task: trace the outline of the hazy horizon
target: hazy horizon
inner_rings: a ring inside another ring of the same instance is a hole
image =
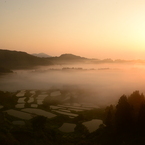
[[[37,53],[33,52],[35,53],[30,53],[26,51],[24,51],[13,49],[6,49],[2,48],[1,50],[15,51],[20,52],[26,52],[28,54],[33,55],[39,57],[41,57],[41,54],[44,55],[42,54],[46,55],[45,54],[49,56],[47,57],[58,57],[65,54],[68,55],[66,54],[71,55],[73,55],[83,57],[89,59],[97,59],[101,60],[110,59],[114,61],[117,60],[127,60],[125,61],[130,60],[145,60],[145,58],[134,58],[136,59],[130,58],[113,58],[109,57],[101,58],[97,57],[99,58],[95,57],[87,57],[79,55],[72,53],[65,53],[65,52],[61,54],[56,55],[52,55],[48,53],[43,52],[41,51]],[[37,54],[40,54],[40,56],[37,56]],[[42,56],[42,57],[46,57],[47,56]]]

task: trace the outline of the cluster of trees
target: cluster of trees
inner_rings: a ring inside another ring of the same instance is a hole
[[[14,106],[15,106],[17,102],[17,98],[15,97],[15,93],[8,92],[0,91],[0,105],[4,106],[3,110],[8,109],[14,108]]]
[[[145,138],[144,140],[145,132],[145,99],[144,95],[139,93],[139,91],[136,91],[131,94],[131,95],[127,97],[126,95],[121,96],[119,100],[117,105],[115,107],[113,106],[112,105],[106,108],[106,118],[104,119],[104,123],[106,126],[104,130],[107,132],[109,132],[110,140],[107,140],[111,143],[110,144],[124,145],[128,144],[127,145],[145,144]],[[114,138],[110,138],[113,134]]]
[[[12,73],[13,71],[7,68],[3,67],[0,66],[0,74],[7,73]]]

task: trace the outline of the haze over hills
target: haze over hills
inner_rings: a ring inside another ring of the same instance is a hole
[[[34,67],[40,65],[45,65],[62,64],[67,64],[83,62],[90,59],[82,57],[71,54],[62,54],[61,56],[57,57],[52,57],[42,58],[35,56],[32,55],[25,52],[18,51],[4,50],[0,49],[0,67],[4,68],[13,69],[24,69]]]
[[[31,68],[40,65],[51,65],[55,64],[57,65],[66,64],[85,63],[89,64],[108,63],[145,63],[145,61],[143,60],[123,60],[117,59],[119,60],[106,59],[102,60],[98,59],[91,59],[79,56],[78,56],[71,54],[63,54],[59,56],[53,57],[42,58],[34,56],[25,52],[17,51],[4,50],[0,49],[0,67],[4,68],[13,69],[22,69]]]
[[[36,56],[42,58],[53,57],[45,53],[34,53],[31,55]]]
[[[55,64],[66,64],[81,63],[93,64],[106,63],[145,63],[145,60],[137,59],[139,60],[127,60],[119,59],[113,60],[110,58],[104,59],[100,60],[102,59],[98,59],[92,58],[94,59],[90,58],[87,58],[79,56],[72,54],[63,54],[57,57],[54,57],[46,58]]]
[[[47,59],[49,60],[55,64],[68,64],[71,63],[69,64],[76,63],[87,63],[87,62],[91,60],[89,59],[84,57],[78,56],[71,54],[63,54],[58,57],[51,57]]]

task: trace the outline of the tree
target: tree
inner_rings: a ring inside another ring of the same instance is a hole
[[[106,117],[104,121],[103,121],[107,128],[108,127],[112,127],[113,123],[114,115],[114,110],[112,105],[110,105],[110,106],[106,108]]]
[[[128,100],[129,104],[133,106],[135,110],[135,111],[139,111],[140,107],[142,104],[143,103],[145,102],[145,99],[143,94],[140,95],[139,91],[134,91],[128,98]]]
[[[124,94],[119,100],[119,101],[116,107],[115,122],[116,127],[117,131],[121,133],[121,132],[128,131],[129,131],[130,127],[131,129],[132,121],[131,110],[131,106],[129,104],[126,96]]]
[[[144,132],[145,134],[145,104],[142,104],[140,108],[138,117],[137,126],[140,132],[141,130],[142,134]]]

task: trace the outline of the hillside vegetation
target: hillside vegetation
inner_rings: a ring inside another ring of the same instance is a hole
[[[4,50],[0,50],[0,65],[1,67],[5,67],[11,69],[15,69],[30,68],[34,66],[41,65],[53,65],[51,64],[53,63],[48,60],[44,58],[39,58],[35,56],[33,56],[25,52],[14,51]]]

